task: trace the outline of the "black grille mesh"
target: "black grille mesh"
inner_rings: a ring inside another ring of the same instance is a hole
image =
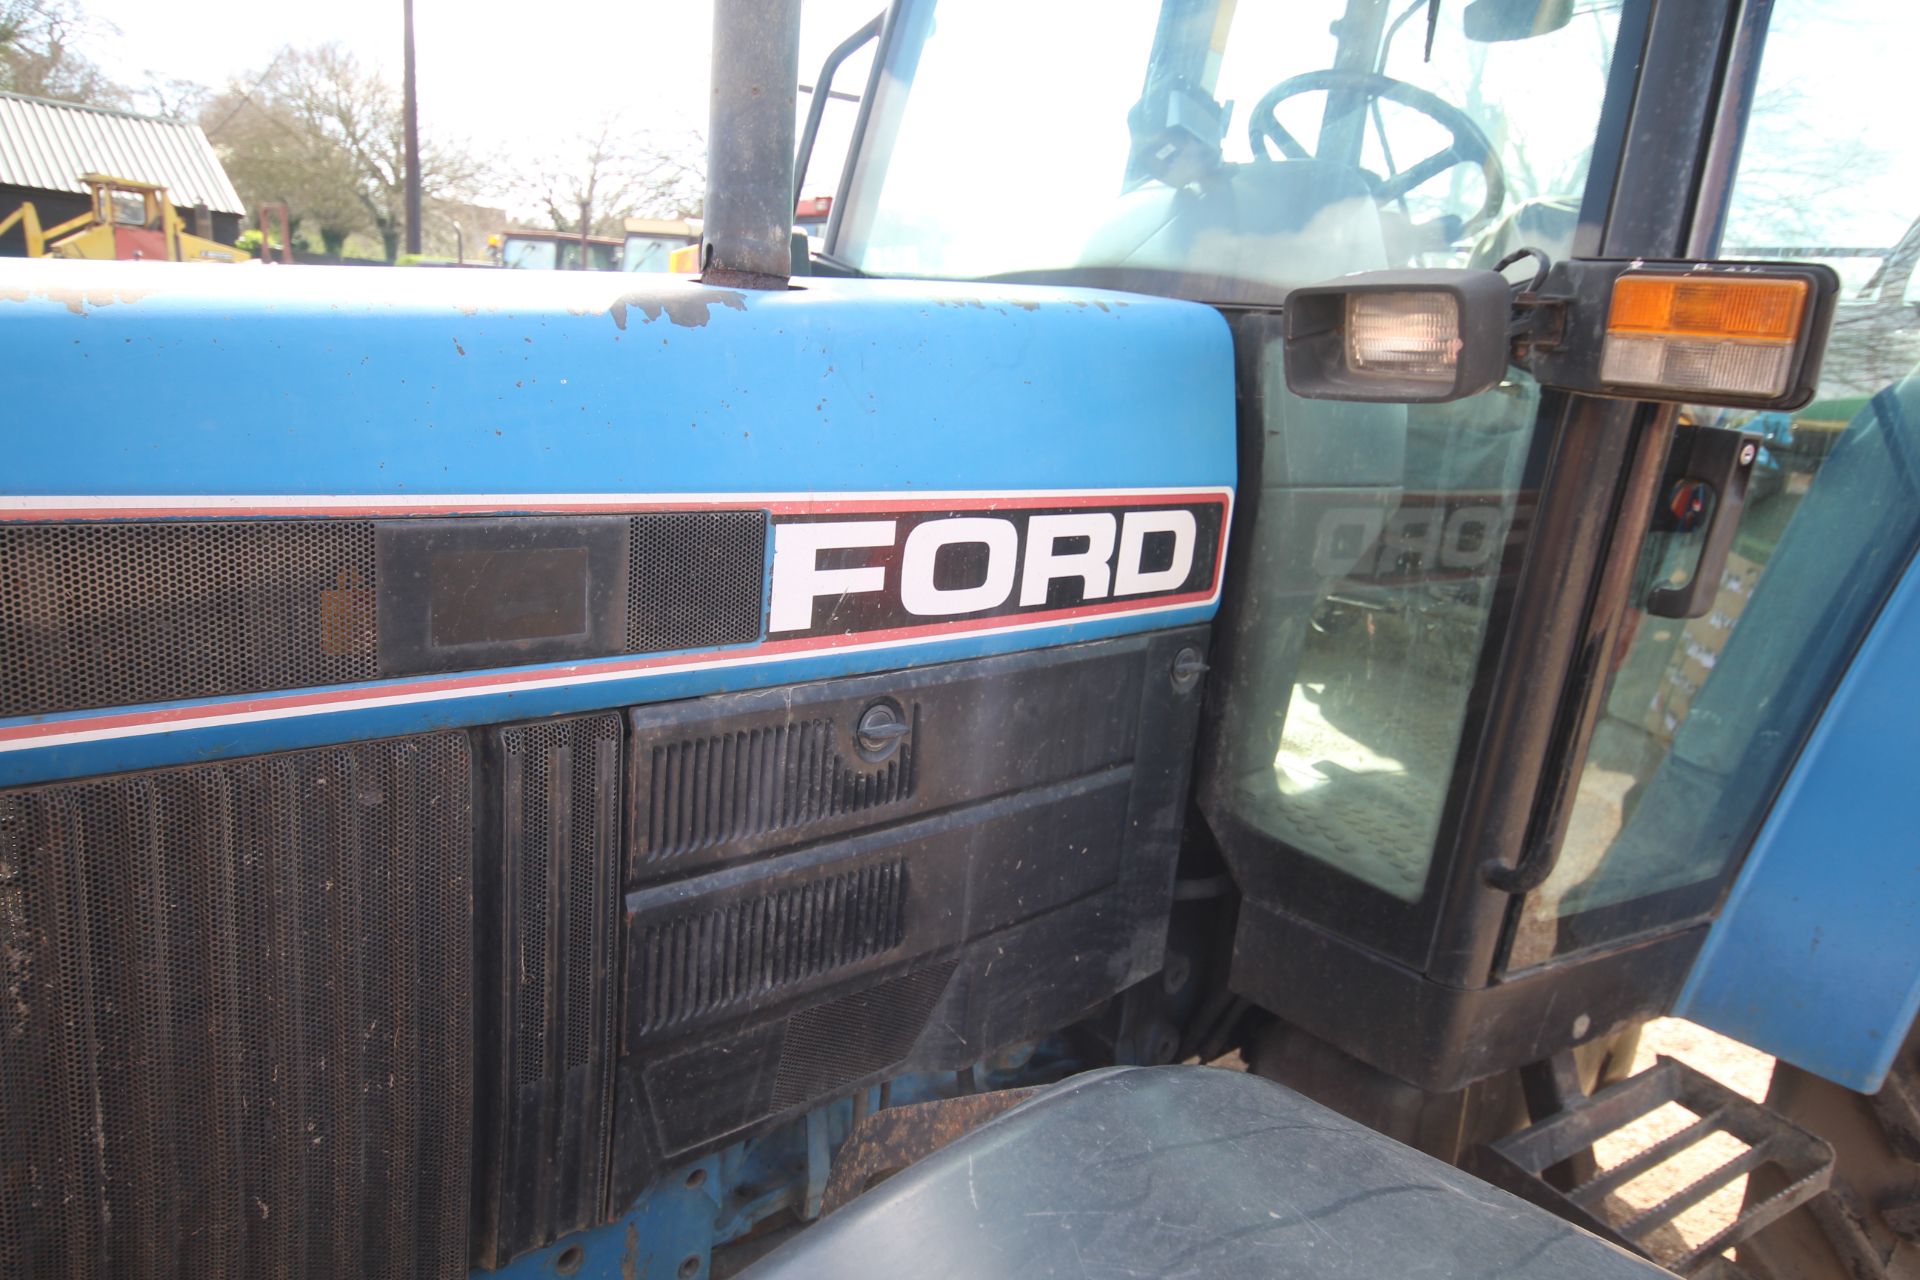
[[[467,1272],[471,1037],[470,765],[465,737],[451,734],[353,745],[0,794],[0,1274],[9,1277],[454,1277]]]
[[[759,638],[767,524],[764,511],[645,514],[631,517],[628,646],[630,652],[661,652],[749,642]]]
[[[919,1038],[937,1001],[945,990],[958,961],[949,958],[801,1012],[789,1019],[776,1074],[773,1103],[774,1111],[820,1099],[861,1078],[883,1070],[907,1058]]]
[[[501,1047],[508,1070],[502,1102],[493,1102],[494,1083],[483,1082],[481,1113],[505,1107],[504,1128],[483,1128],[476,1157],[479,1193],[476,1264],[495,1267],[564,1233],[598,1224],[605,1209],[605,1155],[611,1140],[616,933],[619,915],[620,752],[623,723],[618,712],[491,729],[502,823],[502,954],[493,958],[494,931],[482,929],[482,945],[490,970],[500,973],[511,1021]]]
[[[371,680],[380,677],[375,521],[360,519],[243,520],[0,526],[0,717],[262,692]],[[627,653],[660,652],[751,642],[760,636],[767,520],[764,511],[705,511],[630,516]]]
[[[520,935],[516,969],[517,1075],[521,1085],[533,1084],[553,1073],[585,1065],[611,1017],[609,987],[595,976],[594,948],[611,930],[617,861],[617,766],[621,719],[613,714],[541,723],[499,731],[504,751],[520,760],[517,901],[514,913]],[[598,788],[596,766],[604,753],[607,786]]]
[[[375,638],[375,543],[373,522],[362,520],[251,520],[241,521],[0,527],[0,715],[24,715],[368,680],[379,675]]]
[[[894,949],[905,936],[906,869],[903,860],[892,860],[650,925],[639,931],[633,952],[634,1032],[639,1035],[673,1027],[753,997],[764,997],[795,983],[831,972]]]

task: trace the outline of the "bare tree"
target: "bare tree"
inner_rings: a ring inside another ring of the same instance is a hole
[[[195,81],[148,71],[142,85],[130,91],[129,97],[135,109],[143,113],[183,121],[191,121],[198,118],[214,95],[209,88]]]
[[[559,154],[528,189],[528,197],[541,208],[555,229],[583,234],[619,235],[623,218],[632,216],[687,217],[698,213],[704,188],[704,144],[697,134],[676,138],[670,144],[646,132],[628,129],[618,114],[605,116],[580,135],[570,150]]]
[[[1837,226],[1859,207],[1845,198],[1863,173],[1885,172],[1887,155],[1869,142],[1865,128],[1849,134],[1843,121],[1827,119],[1800,84],[1784,83],[1764,90],[1756,97],[1742,151],[1724,244],[1754,246],[1815,246],[1832,243]]]
[[[90,19],[75,0],[0,0],[0,88],[8,91],[96,106],[123,108],[130,104],[129,95],[77,48],[83,41],[114,30],[107,24]]]
[[[379,237],[389,262],[397,256],[403,227],[405,174],[402,117],[398,94],[389,82],[337,43],[306,49],[284,49],[250,87],[236,86],[207,109],[208,134],[224,152],[231,170],[253,198],[284,198],[297,216],[315,222],[332,252],[354,230],[366,228]],[[428,137],[422,146],[421,187],[427,201],[455,198],[468,192],[481,175],[482,166],[458,147]]]
[[[251,86],[237,86],[211,99],[201,111],[201,122],[248,209],[256,209],[267,201],[287,204],[290,224],[331,256],[339,257],[350,235],[375,232],[375,226],[358,194],[359,177],[350,155],[328,137],[312,129],[290,105],[265,91],[265,76]]]

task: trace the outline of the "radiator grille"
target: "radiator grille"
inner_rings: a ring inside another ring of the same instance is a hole
[[[0,715],[23,715],[367,680],[376,677],[374,524],[363,520],[286,520],[0,527]]]
[[[912,799],[915,780],[915,748],[911,733],[884,765],[857,767],[839,754],[833,720],[815,719],[662,744],[652,748],[646,784],[647,803],[638,854],[648,862],[666,862],[746,838],[795,829],[839,815],[882,808]],[[918,727],[918,706],[911,710],[911,723]]]
[[[497,975],[510,1021],[502,1047],[504,1095],[492,1079],[482,1088],[482,1114],[503,1113],[498,1128],[484,1124],[476,1157],[478,1265],[498,1266],[567,1232],[596,1225],[605,1209],[605,1155],[611,1139],[615,949],[618,914],[621,716],[611,713],[492,729],[502,836],[500,932],[482,931],[486,970]]]
[[[628,646],[631,652],[660,652],[751,642],[760,635],[767,520],[763,511],[645,514],[631,517]]]
[[[905,935],[905,862],[893,860],[652,925],[640,931],[635,946],[632,982],[637,999],[636,1035],[659,1031],[881,954],[899,945]]]
[[[550,1073],[586,1065],[610,1015],[610,988],[596,974],[595,949],[611,932],[617,857],[617,763],[621,721],[616,714],[501,730],[503,748],[520,763],[517,784],[522,810],[516,835],[518,895],[514,916],[519,932],[517,984],[518,1076],[521,1084],[533,1084]]]
[[[471,1033],[470,763],[464,736],[437,734],[0,794],[0,1275],[81,1277],[455,1277],[467,1272]]]
[[[863,1077],[877,1073],[905,1059],[912,1050],[957,965],[953,959],[919,969],[795,1014],[788,1022],[776,1076],[773,1098],[774,1111],[822,1099]]]

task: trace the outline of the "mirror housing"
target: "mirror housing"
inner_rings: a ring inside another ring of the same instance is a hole
[[[1551,33],[1567,26],[1573,15],[1573,0],[1472,0],[1462,11],[1463,32],[1468,39],[1483,43],[1511,42]]]

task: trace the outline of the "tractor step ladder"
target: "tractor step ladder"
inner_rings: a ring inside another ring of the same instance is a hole
[[[1578,1089],[1570,1054],[1540,1067],[1553,1079],[1532,1082],[1528,1095],[1533,1114],[1551,1113],[1517,1133],[1473,1150],[1465,1164],[1472,1173],[1644,1256],[1655,1257],[1647,1242],[1655,1232],[1740,1177],[1771,1166],[1785,1185],[1765,1199],[1747,1204],[1732,1223],[1678,1257],[1656,1259],[1680,1275],[1711,1280],[1732,1280],[1743,1275],[1723,1254],[1783,1216],[1827,1191],[1835,1158],[1827,1142],[1671,1057],[1660,1057],[1651,1069],[1587,1096]],[[1747,1149],[1651,1206],[1636,1211],[1614,1195],[1623,1187],[1719,1133],[1744,1143]],[[1696,1119],[1605,1171],[1597,1170],[1592,1153],[1595,1142],[1673,1103]],[[1543,1093],[1554,1099],[1549,1107],[1540,1106]]]

